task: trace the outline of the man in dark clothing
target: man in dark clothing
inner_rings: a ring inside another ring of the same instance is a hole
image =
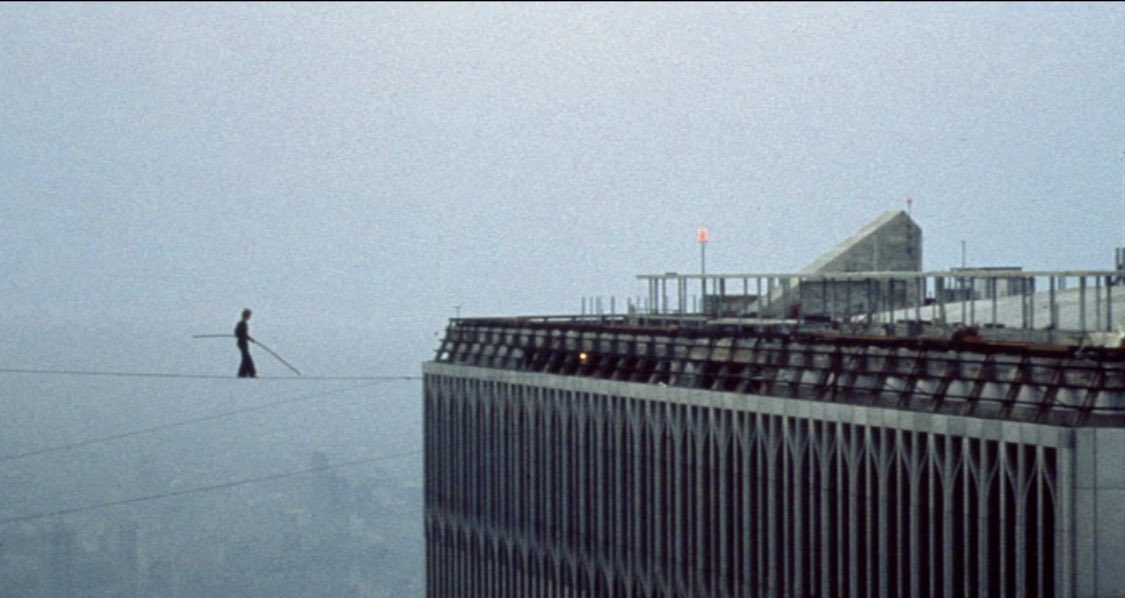
[[[253,340],[248,331],[248,323],[253,311],[247,308],[243,310],[241,320],[236,326],[234,333],[237,338],[237,345],[241,353],[241,364],[238,373],[238,377],[256,377],[256,369],[249,351],[249,343]]]

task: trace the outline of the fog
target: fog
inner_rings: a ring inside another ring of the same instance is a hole
[[[709,227],[708,273],[796,271],[885,211],[907,208],[924,231],[924,268],[942,269],[967,264],[1045,269],[1113,267],[1113,249],[1125,243],[1125,35],[1125,7],[1118,4],[334,4],[0,4],[0,483],[0,596],[147,595],[316,596],[422,594],[421,385],[417,380],[361,381],[333,377],[417,377],[449,317],[575,313],[584,296],[631,297],[645,292],[635,274],[699,269],[696,228]],[[302,381],[260,348],[254,352],[262,380],[238,380],[234,339],[195,339],[193,335],[230,333],[243,307],[255,310],[250,333],[302,371]]]

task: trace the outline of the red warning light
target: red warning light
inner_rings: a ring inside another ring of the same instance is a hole
[[[703,243],[707,243],[709,239],[709,230],[705,227],[700,227],[697,232],[698,241],[702,244]]]

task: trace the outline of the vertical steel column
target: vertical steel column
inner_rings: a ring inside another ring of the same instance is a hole
[[[793,298],[790,295],[790,279],[786,278],[779,279],[779,284],[781,288],[782,308],[782,317],[786,318],[790,316],[788,310]]]
[[[741,570],[741,585],[736,595],[753,595],[758,574],[753,565],[758,558],[754,541],[754,530],[761,522],[753,508],[755,472],[752,454],[754,449],[755,436],[753,432],[753,415],[745,412],[740,412],[737,416],[737,435],[740,440],[739,444],[740,450],[738,457],[740,464],[740,483],[742,490],[740,500],[742,536],[739,540],[743,543]]]
[[[894,295],[895,281],[892,277],[887,279],[877,281],[877,287],[880,318],[887,317],[887,323],[893,324],[895,317],[893,295]]]
[[[1037,286],[1036,278],[1031,276],[1028,280],[1030,287],[1028,294],[1029,315],[1028,322],[1028,329],[1035,329],[1035,310],[1034,297]]]
[[[821,298],[822,306],[821,315],[826,318],[829,316],[828,301],[828,278],[821,278]]]
[[[677,314],[683,316],[686,312],[686,303],[687,296],[686,279],[680,277],[676,277],[677,297]]]
[[[749,310],[749,298],[748,277],[742,277],[743,289],[742,296],[743,294],[742,304],[742,308],[739,315],[746,315]]]
[[[977,298],[976,289],[978,279],[975,276],[970,278],[969,307],[969,326],[976,326],[975,312],[976,298]]]
[[[762,277],[755,277],[756,283],[757,296],[755,302],[755,310],[759,317],[763,316],[763,300],[764,298],[768,304],[768,297],[764,297],[762,293]]]
[[[928,278],[920,276],[915,279],[915,290],[916,296],[915,307],[915,321],[922,322],[922,307],[925,301]]]
[[[938,275],[935,279],[935,297],[937,301],[939,315],[938,319],[942,324],[946,323],[947,319],[945,303],[945,277],[942,275]]]
[[[765,483],[764,504],[766,515],[764,523],[767,529],[765,534],[767,558],[766,586],[768,595],[778,595],[783,580],[778,578],[780,554],[781,550],[779,534],[780,522],[773,516],[781,512],[779,490],[782,486],[778,466],[777,452],[781,450],[781,441],[777,423],[781,416],[777,415],[767,415],[763,416],[762,431],[766,437],[763,447],[768,456],[763,479]]]
[[[908,497],[906,501],[909,506],[907,518],[907,545],[910,556],[909,561],[909,595],[918,596],[923,594],[921,586],[921,572],[928,564],[923,562],[921,546],[924,523],[922,519],[924,515],[920,498],[921,489],[919,482],[922,475],[922,457],[918,432],[906,432],[899,435],[906,459],[907,471],[910,480],[907,492]]]
[[[888,494],[889,471],[894,451],[888,449],[888,436],[894,433],[885,428],[876,428],[873,432],[875,441],[874,446],[877,450],[875,456],[877,507],[875,525],[878,536],[884,543],[889,536],[889,527],[888,516],[890,512]],[[873,585],[877,590],[879,596],[891,596],[889,587],[890,557],[889,550],[879,550],[875,558],[877,561],[878,579]]]
[[[769,298],[769,305],[772,310],[773,304],[772,300],[776,289],[782,296],[778,298],[784,303],[784,298],[783,293],[781,279],[776,277],[767,277],[767,283],[768,287],[767,294]],[[783,313],[781,317],[785,317]],[[784,310],[778,310],[782,312]]]
[[[1113,282],[1112,277],[1107,276],[1106,283],[1106,331],[1113,331],[1112,300],[1112,292]]]
[[[837,296],[838,286],[838,279],[833,279],[831,282],[831,307],[829,315],[832,321],[836,321],[838,316],[838,310],[837,306],[838,300]]]
[[[701,290],[696,305],[698,308],[696,313],[703,314],[705,311],[705,302],[707,295],[707,285],[708,275],[700,275]],[[713,283],[712,287],[714,287]]]
[[[609,449],[607,457],[611,464],[610,486],[607,496],[610,521],[609,526],[611,544],[607,552],[611,562],[623,563],[625,547],[621,541],[627,538],[625,531],[627,523],[623,502],[627,490],[625,475],[625,428],[627,423],[624,419],[623,398],[614,395],[610,400],[610,410],[608,417],[610,428]]]
[[[960,555],[955,552],[954,543],[954,532],[956,518],[962,514],[955,511],[953,507],[954,503],[955,476],[958,469],[955,459],[955,449],[957,441],[952,435],[943,434],[938,437],[940,445],[937,449],[940,453],[942,508],[941,514],[942,548],[940,555],[933,551],[934,555],[942,565],[941,578],[944,598],[952,598],[955,594],[956,581],[953,573],[955,561]]]
[[[807,436],[804,426],[808,421],[792,418],[792,428],[786,427],[787,435],[792,435],[788,444],[790,451],[788,455],[791,461],[793,496],[789,504],[793,507],[789,518],[793,520],[791,540],[789,543],[793,545],[793,567],[795,582],[789,586],[796,596],[808,595],[809,591],[805,586],[804,581],[805,574],[803,564],[808,557],[806,553],[809,547],[805,543],[807,533],[805,523],[806,515],[805,511],[806,497],[805,480],[802,476],[804,461],[807,457],[805,453],[808,447]]]
[[[675,545],[670,547],[670,560],[673,565],[673,571],[669,574],[670,581],[681,594],[689,589],[684,586],[685,539],[690,531],[684,529],[684,518],[680,516],[684,508],[684,472],[686,468],[684,461],[685,456],[684,445],[686,441],[684,437],[685,422],[682,421],[682,410],[676,410],[671,417],[675,424],[672,428],[672,458],[669,464],[672,470],[671,478],[673,491],[672,504],[673,521],[671,527],[671,542]]]
[[[1087,280],[1085,275],[1081,275],[1079,278],[1079,326],[1081,331],[1085,333],[1087,329],[1086,306],[1086,296]]]
[[[806,300],[806,289],[807,285],[805,280],[801,279],[797,279],[796,292],[796,302],[798,306],[798,310],[797,314],[798,318],[805,315],[807,311],[811,311]],[[789,301],[792,305],[793,300]]]
[[[657,577],[656,572],[667,572],[665,555],[667,550],[666,534],[667,520],[665,516],[669,509],[664,500],[666,484],[665,479],[668,475],[668,465],[663,458],[664,452],[664,441],[665,419],[667,415],[667,404],[649,400],[646,404],[648,415],[644,424],[648,429],[652,439],[651,442],[652,452],[649,456],[649,462],[652,466],[650,481],[652,504],[651,550],[648,565],[651,577]]]
[[[966,300],[968,296],[968,291],[966,287],[966,278],[962,277],[957,279],[958,281],[958,291],[960,296],[961,306],[961,324],[963,325],[967,324],[968,308]]]
[[[991,322],[994,327],[997,322],[997,302],[999,279],[995,277],[988,279],[988,281],[991,294]]]
[[[1052,274],[1049,278],[1050,282],[1049,287],[1049,326],[1052,331],[1058,328],[1058,313],[1056,301],[1056,287],[1057,283],[1056,276]]]
[[[1101,322],[1102,316],[1101,301],[1102,303],[1101,288],[1102,276],[1095,276],[1095,329],[1100,331],[1102,328]]]
[[[719,287],[718,292],[719,298],[716,311],[716,317],[723,317],[726,303],[725,299],[726,295],[725,290],[726,284],[725,286],[726,278],[721,276],[717,281]]]

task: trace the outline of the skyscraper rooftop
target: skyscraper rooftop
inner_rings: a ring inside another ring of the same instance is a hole
[[[1028,271],[1010,267],[921,272],[921,231],[904,212],[886,214],[799,273],[641,274],[647,293],[624,314],[452,319],[433,362],[425,364],[428,585],[432,595],[568,595],[1037,595],[1115,595],[1125,584],[1125,571],[1113,557],[1125,552],[1125,467],[1117,457],[1125,446],[1125,361],[1120,271]]]

